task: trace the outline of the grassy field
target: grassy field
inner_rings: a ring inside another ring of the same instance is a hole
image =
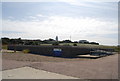
[[[73,46],[73,44],[77,44],[77,46],[85,47],[96,48],[110,48],[115,49],[116,52],[120,52],[120,48],[116,46],[112,46],[100,45],[87,44],[74,43],[61,43],[58,45],[69,46]],[[53,45],[51,44],[40,44],[43,45]]]
[[[112,48],[116,50],[117,51],[118,51],[118,47],[116,46],[112,46],[100,45],[87,44],[83,44],[77,43],[76,42],[77,46],[85,47],[98,48]],[[74,43],[62,43],[59,45],[68,45],[73,46]]]

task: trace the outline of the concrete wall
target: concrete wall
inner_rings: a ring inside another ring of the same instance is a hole
[[[76,55],[85,54],[90,54],[90,51],[94,49],[85,47],[71,46],[42,46],[28,45],[9,45],[8,48],[8,50],[14,50],[14,49],[18,51],[21,51],[25,49],[29,49],[30,51],[30,53],[38,54],[42,55],[55,56],[55,54],[53,50],[57,48],[57,49],[61,49],[61,56],[59,57],[75,57]]]

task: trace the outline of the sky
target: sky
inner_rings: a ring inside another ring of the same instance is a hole
[[[93,41],[98,42],[103,45],[118,45],[118,2],[96,2],[90,1],[70,0],[66,0],[68,1],[60,0],[62,1],[50,2],[43,2],[45,1],[39,2],[2,2],[2,18],[0,18],[1,21],[2,19],[2,37],[16,38],[31,39],[40,39],[42,40],[51,38],[55,39],[55,38],[57,35],[59,40],[63,40],[70,39],[70,36],[72,41],[87,40],[92,42]]]

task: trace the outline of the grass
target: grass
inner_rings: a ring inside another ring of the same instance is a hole
[[[74,43],[60,43],[59,45],[63,46],[67,45],[65,46],[75,46],[72,44],[77,44],[77,46],[85,47],[96,48],[109,48],[113,49],[117,52],[120,52],[120,47],[114,46],[109,46],[103,45],[99,45],[87,44]],[[40,44],[43,45],[53,45],[51,44]]]
[[[43,45],[48,46],[53,44],[40,44]]]
[[[103,45],[99,45],[87,44],[74,43],[61,43],[58,45],[64,45],[62,46],[67,45],[73,46],[73,44],[77,44],[77,46],[85,47],[98,48],[111,48],[115,50],[116,52],[120,52],[120,47],[114,46],[109,46]],[[7,49],[7,45],[2,45],[2,49]],[[43,45],[48,46],[53,44],[40,44]]]
[[[74,43],[60,43],[60,45],[63,45],[70,44],[68,45],[73,46],[73,44],[77,44],[77,46],[82,46],[87,47],[85,46],[90,47],[98,47],[99,45],[87,44]]]
[[[25,49],[21,52],[25,53],[29,53],[31,51],[29,49]]]
[[[2,45],[2,49],[7,49],[7,45]]]

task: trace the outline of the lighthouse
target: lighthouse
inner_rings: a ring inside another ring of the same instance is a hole
[[[58,43],[58,36],[56,36],[56,40]]]

